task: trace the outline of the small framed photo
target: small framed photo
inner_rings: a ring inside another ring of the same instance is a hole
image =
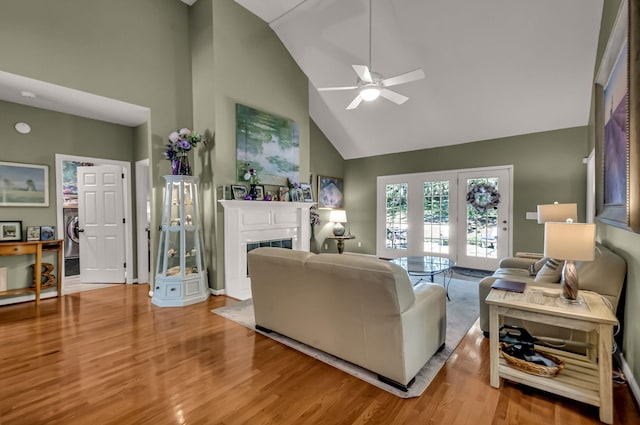
[[[55,226],[41,226],[40,229],[40,240],[44,241],[49,240],[54,240],[55,238]]]
[[[236,200],[244,200],[245,198],[248,194],[246,186],[242,185],[233,185],[231,186],[232,190],[232,198]]]
[[[40,226],[28,226],[27,229],[26,240],[29,241],[39,241],[40,239]]]
[[[262,185],[255,185],[256,193],[256,200],[264,200],[265,192],[264,186]]]
[[[18,241],[22,240],[22,221],[0,221],[0,242]]]
[[[282,201],[289,201],[289,188],[287,187],[279,187],[278,196],[279,200]]]
[[[302,194],[303,192],[303,199],[301,199],[305,202],[313,202],[313,197],[312,188],[310,184],[301,184]]]

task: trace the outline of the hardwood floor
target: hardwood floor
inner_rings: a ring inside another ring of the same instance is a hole
[[[60,299],[44,299],[38,308],[33,302],[0,307],[0,425],[77,424],[87,425],[118,424],[494,424],[576,425],[599,423],[597,408],[505,382],[499,390],[489,386],[488,344],[477,327],[472,329],[422,396],[414,399],[401,399],[210,312],[213,308],[236,302],[225,297],[211,297],[207,302],[181,308],[158,308],[149,302],[147,285],[121,285],[108,288],[70,294]],[[640,423],[640,416],[626,385],[614,385],[615,424]]]

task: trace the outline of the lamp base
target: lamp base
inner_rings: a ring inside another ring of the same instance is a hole
[[[334,237],[335,236],[343,236],[345,233],[345,227],[340,223],[335,223],[333,230]]]
[[[584,301],[578,295],[578,276],[574,260],[566,260],[563,268],[561,285],[562,287],[562,292],[561,299],[566,303],[580,303]]]

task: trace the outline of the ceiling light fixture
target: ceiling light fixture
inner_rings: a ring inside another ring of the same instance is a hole
[[[15,126],[16,131],[22,134],[27,134],[31,132],[31,128],[28,124],[23,122],[18,122],[20,123],[16,123]]]
[[[360,98],[361,96],[364,101],[372,101],[376,99],[380,96],[381,92],[379,88],[375,87],[364,87],[360,92]]]

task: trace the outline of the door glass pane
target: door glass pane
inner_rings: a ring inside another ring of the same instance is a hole
[[[449,254],[449,181],[424,182],[423,224],[424,228],[424,252],[428,253]]]
[[[497,258],[497,239],[498,235],[497,230],[498,212],[498,208],[479,209],[467,202],[467,232],[466,243],[467,255],[472,257],[491,258]],[[484,178],[468,179],[466,187],[468,193],[474,185],[484,183],[489,186],[499,190],[498,178]],[[478,195],[480,205],[491,195],[482,193]]]
[[[407,211],[407,203],[408,183],[400,183],[396,184],[386,184],[386,248],[391,249],[407,249],[407,230],[408,226]]]

